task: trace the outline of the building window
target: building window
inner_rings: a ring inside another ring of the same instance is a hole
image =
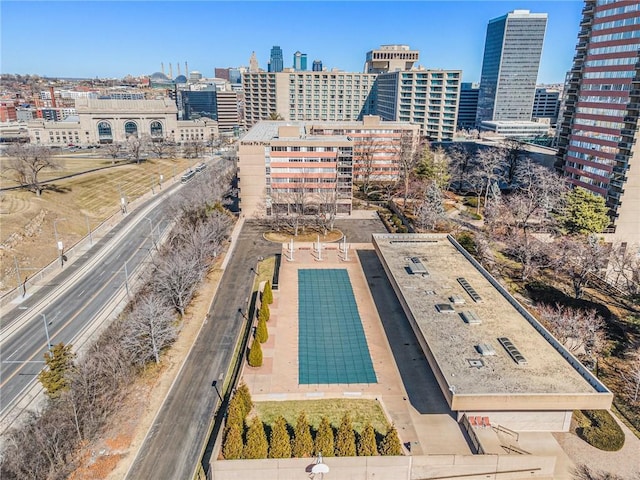
[[[97,127],[98,131],[98,135],[99,139],[113,139],[111,125],[107,122],[103,121],[99,123],[98,123]]]
[[[132,135],[137,136],[138,129],[136,123],[132,121],[129,121],[125,123],[124,128],[125,132],[125,136],[128,137]]]
[[[155,121],[151,123],[150,128],[150,132],[152,137],[162,137],[163,135],[163,128],[161,123],[157,121]]]

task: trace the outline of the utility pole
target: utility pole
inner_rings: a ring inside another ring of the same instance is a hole
[[[39,314],[43,317],[44,326],[47,340],[47,347],[49,352],[51,352],[51,348],[52,348],[49,334],[48,327],[45,314],[43,313]]]

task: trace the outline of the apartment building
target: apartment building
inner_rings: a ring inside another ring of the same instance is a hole
[[[375,111],[383,120],[415,123],[421,126],[421,134],[432,141],[445,141],[452,140],[455,132],[458,112],[462,74],[462,70],[411,70],[378,74]]]
[[[338,214],[350,214],[352,199],[354,139],[345,135],[312,135],[303,122],[262,121],[253,127],[239,142],[238,159],[238,181],[241,212],[246,216],[258,216],[294,213],[308,215],[332,211]]]
[[[296,72],[291,70],[278,73],[259,72],[243,74],[243,81],[245,96],[245,121],[248,129],[260,121],[269,119],[271,115],[277,114],[284,120],[298,121],[302,120],[337,121],[346,121],[362,119],[364,115],[374,114],[376,92],[375,83],[376,75],[359,73],[316,71]]]
[[[557,167],[572,185],[582,187],[605,198],[610,211],[612,239],[631,244],[640,244],[640,231],[638,220],[640,213],[640,175],[638,171],[640,160],[639,122],[640,98],[640,3],[621,0],[587,0],[583,10],[575,56],[565,89],[563,118],[559,123]]]

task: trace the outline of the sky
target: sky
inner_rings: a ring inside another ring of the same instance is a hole
[[[0,0],[0,73],[35,74],[48,77],[121,78],[129,74],[135,76],[148,75],[161,70],[161,61],[168,75],[171,62],[175,78],[179,62],[183,75],[185,60],[190,71],[198,70],[206,77],[214,77],[214,67],[248,66],[251,53],[255,51],[261,68],[266,69],[271,47],[278,44],[283,50],[285,67],[292,66],[293,53],[297,50],[308,54],[308,69],[316,58],[321,60],[324,67],[359,72],[363,69],[366,52],[385,44],[405,44],[420,51],[419,64],[427,68],[462,69],[464,81],[479,81],[487,22],[518,8],[549,15],[538,79],[538,83],[563,83],[566,73],[571,67],[584,2],[576,0],[522,1],[460,1],[456,0],[372,1],[248,1],[96,1],[92,0],[58,1]]]

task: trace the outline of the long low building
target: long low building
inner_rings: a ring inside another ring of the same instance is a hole
[[[419,341],[449,406],[459,416],[489,416],[492,422],[520,431],[568,431],[573,409],[609,409],[612,402],[612,393],[575,358],[450,236],[443,234],[373,234],[373,245]]]

